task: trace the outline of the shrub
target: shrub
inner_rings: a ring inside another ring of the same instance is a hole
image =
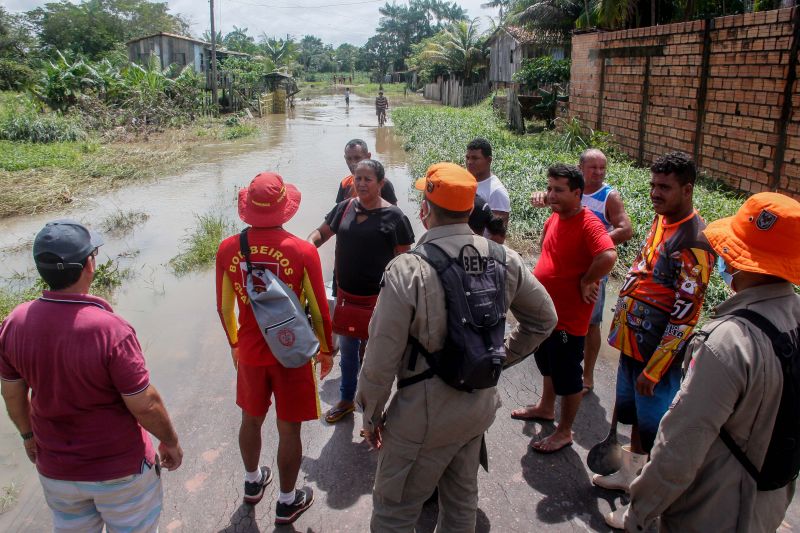
[[[28,85],[34,77],[34,72],[31,68],[24,64],[19,62],[7,59],[0,59],[0,90],[20,90],[28,86]]]
[[[181,275],[209,266],[214,262],[217,250],[223,239],[236,232],[235,224],[227,218],[221,215],[210,213],[196,216],[197,224],[182,241],[184,251],[172,258],[169,263],[175,273]]]
[[[0,139],[38,143],[47,143],[69,141],[78,141],[86,138],[86,134],[76,118],[64,116],[56,113],[43,114],[39,115],[35,113],[26,113],[22,114],[7,114],[0,117]]]
[[[523,60],[521,68],[513,76],[513,80],[533,90],[546,85],[566,83],[570,81],[570,67],[571,63],[570,59],[564,59],[558,60],[554,59],[550,56],[545,56]]]

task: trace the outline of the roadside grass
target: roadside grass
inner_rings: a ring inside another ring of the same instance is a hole
[[[34,143],[0,140],[0,171],[15,171],[45,167],[74,168],[77,162],[86,155],[97,151],[99,147],[98,143],[88,142]]]
[[[25,272],[21,272],[3,280],[4,284],[0,285],[0,320],[4,319],[17,305],[33,300],[41,296],[42,291],[48,289],[47,285],[38,275],[35,269]],[[102,262],[98,259],[93,282],[90,289],[91,293],[108,300],[112,299],[115,291],[125,280],[131,277],[133,273],[132,269],[120,266],[119,257],[113,258],[109,257],[106,261]],[[0,492],[0,503],[2,500],[2,492]]]
[[[105,218],[100,224],[101,232],[116,236],[121,236],[130,232],[137,226],[149,219],[149,215],[143,211],[135,210],[119,210]]]
[[[146,137],[128,137],[105,143],[97,139],[84,142],[60,142],[45,144],[0,141],[0,218],[16,215],[26,215],[60,208],[80,198],[114,189],[132,183],[148,180],[174,172],[196,160],[196,155],[202,156],[202,146],[212,139],[230,140],[254,134],[259,131],[258,125],[248,121],[227,127],[222,119],[202,119],[194,126],[151,134]]]
[[[184,250],[169,261],[169,265],[177,276],[183,275],[210,266],[214,261],[218,247],[223,239],[236,232],[236,226],[231,220],[220,214],[209,213],[201,215],[196,215],[196,225],[188,230],[187,234],[182,240],[182,246]]]
[[[0,488],[0,514],[1,514],[9,510],[13,507],[17,500],[20,490],[19,486],[12,481],[7,485]]]
[[[409,163],[412,176],[423,175],[429,165],[439,161],[450,161],[463,164],[466,144],[475,137],[484,137],[492,143],[493,149],[492,169],[501,179],[509,191],[512,207],[510,226],[511,241],[522,247],[520,240],[533,241],[529,249],[537,249],[544,222],[550,214],[549,209],[535,209],[529,205],[530,192],[546,189],[546,171],[549,165],[556,162],[577,163],[580,149],[569,150],[559,138],[559,133],[547,132],[521,136],[511,133],[494,113],[488,101],[476,107],[458,109],[438,106],[417,106],[398,108],[391,112],[396,131],[405,139],[405,148],[409,153]],[[619,277],[624,274],[633,261],[640,245],[648,231],[654,215],[649,198],[649,170],[637,167],[626,157],[612,154],[609,163],[607,181],[621,192],[634,229],[634,236],[629,242],[618,247],[619,258],[615,272]],[[732,215],[744,201],[742,193],[733,192],[708,178],[701,178],[695,185],[694,204],[707,222]],[[726,298],[729,292],[715,271],[712,275],[705,308],[709,309]]]
[[[365,84],[354,85],[351,90],[357,95],[365,97],[377,97],[380,89],[380,85],[376,83],[363,83]],[[382,83],[382,89],[386,97],[393,96],[402,96],[404,93],[405,83]],[[409,89],[408,94],[414,94]]]
[[[219,138],[226,140],[232,140],[252,136],[259,132],[259,127],[252,123],[241,123],[227,126],[219,132]]]

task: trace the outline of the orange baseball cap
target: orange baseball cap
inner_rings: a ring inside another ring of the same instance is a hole
[[[465,168],[453,163],[442,162],[431,165],[427,170],[426,176],[415,181],[415,188],[425,193],[425,198],[434,204],[444,209],[459,212],[467,211],[473,209],[477,185],[476,179]]]
[[[797,239],[800,234],[800,202],[779,193],[766,192],[753,195],[747,199],[735,215],[712,222],[703,232],[713,248],[729,265],[743,271],[773,275],[787,280],[795,284],[800,284],[800,248],[797,244]]]

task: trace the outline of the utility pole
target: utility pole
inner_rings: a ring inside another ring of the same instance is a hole
[[[209,0],[210,4],[210,11],[211,19],[210,17],[211,39],[211,57],[210,61],[211,65],[211,87],[213,104],[212,108],[215,115],[218,114],[217,74],[216,45],[215,16],[214,18],[214,0]]]

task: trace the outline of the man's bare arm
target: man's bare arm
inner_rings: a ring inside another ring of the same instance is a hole
[[[307,241],[312,243],[315,247],[319,248],[323,244],[329,240],[334,234],[331,228],[327,223],[323,223],[320,227],[315,230],[308,236]]]
[[[618,191],[613,191],[607,196],[606,209],[606,215],[609,222],[614,228],[608,233],[615,245],[626,242],[632,238],[633,234],[631,221],[625,210],[621,197]]]
[[[153,385],[149,385],[146,389],[134,395],[122,395],[123,400],[126,406],[143,428],[153,435],[160,441],[159,450],[162,460],[162,465],[169,470],[176,470],[182,462],[183,452],[179,444],[177,435],[159,393]]]
[[[29,388],[26,382],[22,379],[14,381],[4,381],[0,382],[0,391],[4,400],[9,417],[17,428],[21,435],[29,434],[33,431],[30,419],[30,403],[28,394]],[[34,438],[24,439],[23,443],[26,453],[31,462],[35,463],[36,459],[36,447]]]

